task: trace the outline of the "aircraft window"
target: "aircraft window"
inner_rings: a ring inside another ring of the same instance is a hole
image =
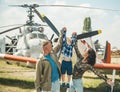
[[[28,35],[29,39],[37,38],[37,34],[30,34]]]
[[[42,34],[38,34],[38,37],[42,39],[46,39],[47,40],[48,39],[46,35]]]

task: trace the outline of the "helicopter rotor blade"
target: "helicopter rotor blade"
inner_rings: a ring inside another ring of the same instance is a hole
[[[82,6],[70,5],[39,5],[39,7],[58,7],[71,8],[79,8],[92,9],[102,10],[111,11],[120,11],[118,8],[118,10],[116,9],[112,9],[102,8],[92,7]]]
[[[49,19],[44,15],[42,15],[42,17],[49,26],[56,34],[58,37],[59,35],[59,31],[57,29]]]
[[[0,26],[0,28],[10,27],[13,26],[20,26],[24,24],[12,24],[12,25]]]
[[[34,8],[34,10],[35,12],[42,21],[42,22],[46,22],[45,21],[42,16],[37,10],[37,9]]]
[[[27,4],[22,4],[24,5],[10,5],[8,6],[15,7],[23,7],[26,8],[31,6]]]
[[[13,30],[17,29],[26,25],[27,24],[20,26],[9,29],[2,32],[0,32],[0,34],[2,34]]]
[[[104,8],[90,7],[83,6],[69,5],[44,5],[40,4],[42,5],[34,4],[30,5],[26,4],[22,5],[10,5],[8,6],[19,7],[24,7],[25,8],[30,7],[34,8],[39,7],[58,7],[71,8],[79,8],[92,9],[102,10],[111,11],[120,11],[118,8],[118,10],[116,9],[110,9]]]

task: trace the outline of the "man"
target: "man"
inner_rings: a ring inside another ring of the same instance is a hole
[[[59,37],[59,38],[58,42],[54,48],[53,49],[52,45],[50,41],[44,41],[42,47],[43,51],[43,55],[39,60],[36,65],[36,72],[35,83],[35,87],[37,91],[38,92],[60,92],[60,86],[59,79],[61,75],[60,69],[60,65],[58,61],[57,52],[59,51],[62,46],[62,40],[63,34],[63,30],[61,30]]]

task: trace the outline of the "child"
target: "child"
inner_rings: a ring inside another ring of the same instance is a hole
[[[74,47],[77,35],[76,34],[78,33],[74,32],[72,33],[72,37],[70,38],[66,38],[66,33],[67,29],[65,27],[61,30],[63,30],[63,43],[62,52],[63,58],[61,66],[62,80],[62,86],[65,86],[65,74],[67,71],[67,85],[66,85],[68,89],[70,86],[70,81],[72,73],[72,55],[73,47]]]

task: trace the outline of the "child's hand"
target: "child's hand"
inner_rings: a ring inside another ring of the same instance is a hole
[[[64,27],[61,29],[61,33],[63,33],[67,31],[67,29],[68,28]]]
[[[65,27],[64,26],[62,30],[64,31],[67,31],[67,28]]]
[[[73,32],[72,35],[77,35],[77,32]]]
[[[77,32],[73,32],[72,35],[73,38],[77,38]]]

